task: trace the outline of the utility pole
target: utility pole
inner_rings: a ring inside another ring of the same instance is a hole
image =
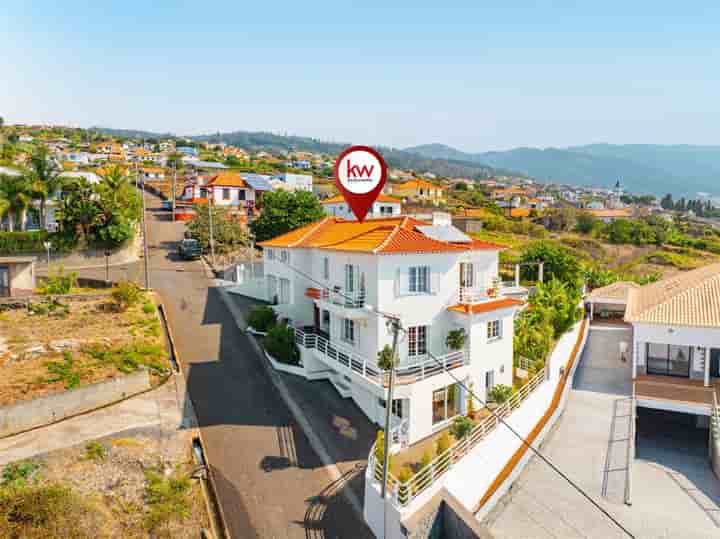
[[[175,158],[173,160],[173,168],[172,191],[172,222],[175,222],[176,202],[176,182],[177,162]]]
[[[149,271],[148,265],[149,263],[148,256],[148,245],[146,215],[145,191],[144,186],[144,182],[140,182],[142,205],[142,217],[143,239],[144,263],[145,287],[146,291],[150,289]],[[139,177],[139,172],[136,166],[136,184]]]
[[[398,336],[401,328],[399,318],[388,318],[393,336],[392,351],[392,356],[389,375],[388,394],[386,402],[386,412],[384,438],[384,454],[383,471],[382,494],[384,514],[383,519],[383,539],[387,537],[388,494],[387,489],[388,477],[389,473],[391,429],[392,409],[394,387],[395,371],[395,366],[397,355]]]
[[[214,239],[213,232],[213,224],[212,205],[212,201],[214,194],[213,190],[211,189],[208,194],[208,207],[209,229],[209,241],[211,252],[211,259],[214,267],[215,263]]]

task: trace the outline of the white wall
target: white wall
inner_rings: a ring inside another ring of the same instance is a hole
[[[255,201],[255,193],[253,189],[245,188],[231,187],[225,188],[221,186],[213,187],[213,202],[218,206],[243,206],[246,201]],[[223,189],[230,189],[230,199],[228,200],[223,198]],[[240,200],[240,191],[244,191],[246,199]]]
[[[366,219],[375,218],[399,216],[401,213],[401,203],[379,202],[375,202],[368,213]],[[356,220],[354,213],[351,210],[346,202],[337,202],[339,203],[323,204],[326,214],[349,220]],[[389,207],[393,210],[391,214],[385,213],[381,213],[381,207]]]

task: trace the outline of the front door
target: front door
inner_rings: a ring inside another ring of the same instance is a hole
[[[317,305],[313,305],[314,311],[314,325],[316,332],[320,330],[320,311]]]
[[[5,266],[0,266],[0,297],[10,297],[10,280],[9,267]]]

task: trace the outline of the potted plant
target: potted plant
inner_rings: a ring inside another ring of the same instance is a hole
[[[449,349],[454,350],[458,350],[462,349],[465,345],[466,339],[466,334],[464,329],[460,328],[449,331],[446,337],[446,345]]]

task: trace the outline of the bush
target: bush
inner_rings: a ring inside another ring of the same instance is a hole
[[[269,329],[264,340],[264,345],[268,353],[275,358],[279,362],[291,365],[299,365],[299,352],[295,343],[294,331],[289,327],[285,325],[276,325]]]
[[[459,416],[454,419],[452,424],[450,430],[455,439],[459,440],[465,437],[471,431],[475,424],[473,420],[465,416]]]
[[[437,439],[436,444],[436,455],[440,455],[446,451],[450,448],[452,442],[450,436],[450,434],[446,431]]]
[[[0,252],[7,254],[13,254],[35,252],[41,252],[45,251],[44,242],[47,241],[48,235],[46,231],[35,231],[31,232],[0,232]]]
[[[393,365],[393,353],[392,349],[389,345],[385,345],[381,351],[378,354],[377,364],[380,369],[385,371],[389,371]]]
[[[35,474],[39,467],[36,462],[29,460],[21,460],[7,465],[3,468],[0,480],[0,485],[12,485],[16,486],[23,485]]]
[[[145,314],[152,314],[155,312],[155,308],[154,304],[150,301],[149,300],[145,302],[144,303],[142,309]]]
[[[513,388],[509,386],[502,384],[497,384],[491,389],[489,393],[489,397],[491,401],[496,403],[501,404],[505,402],[512,396],[513,392]]]
[[[44,284],[40,288],[41,294],[56,295],[69,294],[73,288],[77,286],[77,280],[78,274],[75,272],[65,273],[62,265],[53,276],[51,273]]]
[[[276,325],[277,319],[277,315],[271,307],[267,306],[258,306],[251,310],[248,316],[248,325],[257,331],[262,332],[267,332],[272,326]]]
[[[413,477],[414,473],[412,469],[407,465],[403,465],[397,475],[397,478],[400,483],[405,483],[409,481]]]
[[[449,331],[446,340],[446,346],[452,350],[459,350],[463,348],[465,344],[466,338],[466,334],[464,329],[460,328]]]
[[[105,460],[108,452],[105,446],[99,442],[95,441],[91,441],[86,444],[85,449],[86,450],[85,457],[87,460],[100,461]]]
[[[134,282],[124,281],[119,283],[112,293],[113,298],[119,311],[125,311],[130,307],[138,303],[142,297],[141,289]]]

